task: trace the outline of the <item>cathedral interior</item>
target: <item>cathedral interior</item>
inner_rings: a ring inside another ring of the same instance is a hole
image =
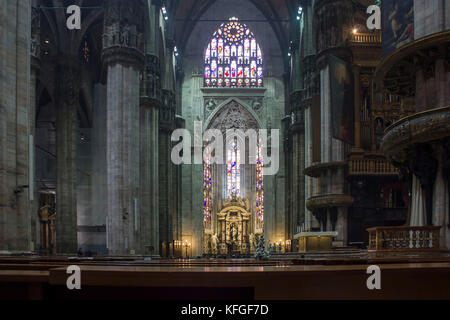
[[[253,299],[380,299],[366,287],[368,265],[382,265],[384,298],[450,298],[450,3],[443,0],[0,0],[0,298],[39,299],[74,296],[66,289],[66,266],[77,264],[86,275],[85,294],[89,297],[175,297]],[[214,152],[206,153],[207,132],[224,138]],[[370,28],[369,5],[381,9],[378,27]],[[157,294],[146,292],[144,288],[165,288]],[[238,132],[258,132],[255,140]],[[417,278],[414,286],[404,279]],[[239,277],[236,266],[248,277]]]

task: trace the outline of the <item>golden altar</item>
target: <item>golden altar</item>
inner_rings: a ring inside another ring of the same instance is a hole
[[[298,240],[299,246],[299,252],[301,253],[319,251],[330,251],[332,247],[332,243],[334,238],[338,236],[338,232],[302,232],[294,236],[294,239]]]
[[[205,230],[205,247],[204,252],[205,254],[220,255],[231,255],[235,254],[240,255],[251,254],[255,249],[256,245],[255,234],[251,232],[251,214],[249,211],[250,205],[241,198],[239,196],[225,200],[221,209],[216,215],[215,232]]]

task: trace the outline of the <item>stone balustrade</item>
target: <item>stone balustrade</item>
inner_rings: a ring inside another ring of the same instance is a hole
[[[369,251],[383,252],[390,251],[440,251],[439,233],[441,228],[440,226],[413,227],[407,226],[402,226],[400,227],[378,227],[367,229],[369,233]]]
[[[350,40],[351,43],[363,44],[367,45],[368,44],[381,45],[382,41],[382,37],[381,33],[377,32],[378,33],[353,33]]]
[[[383,176],[398,175],[398,169],[393,166],[388,160],[384,159],[351,159],[348,161],[349,175],[352,176]]]

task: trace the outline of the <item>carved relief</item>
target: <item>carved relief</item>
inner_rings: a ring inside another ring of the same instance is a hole
[[[251,105],[254,111],[258,112],[261,108],[262,108],[263,104],[262,98],[256,98],[252,101]]]
[[[209,112],[211,112],[216,108],[217,104],[217,103],[214,98],[208,98],[210,99],[205,99],[205,109]]]
[[[160,100],[161,98],[160,62],[160,59],[156,56],[150,55],[146,55],[146,63],[143,82],[142,94],[148,97],[153,99]]]
[[[175,124],[176,102],[175,95],[173,92],[166,90],[162,90],[162,105],[159,111],[159,118],[160,124],[163,128],[165,127],[171,129]]]
[[[450,108],[442,108],[423,113],[400,121],[391,127],[386,133],[383,139],[383,151],[392,158],[400,156],[403,150],[410,148],[414,143],[424,143],[438,140],[449,136],[450,128]],[[405,161],[406,159],[401,160]]]
[[[211,114],[229,97],[227,96],[222,96],[219,95],[215,96],[204,96],[204,107],[203,109],[204,113],[204,120],[208,119]],[[257,115],[261,117],[264,110],[264,97],[261,96],[257,97],[245,96],[247,97],[240,97],[240,99],[250,107]]]
[[[140,41],[140,34],[138,33],[135,25],[116,23],[115,24],[105,27],[105,31],[103,39],[103,47],[106,48],[117,46],[138,49],[142,48]]]
[[[240,129],[242,130],[255,129],[255,130],[259,128],[257,122],[251,114],[241,105],[235,101],[230,102],[230,103],[223,107],[223,111],[218,114],[212,121],[210,125],[210,128],[218,129],[224,132],[228,129]]]

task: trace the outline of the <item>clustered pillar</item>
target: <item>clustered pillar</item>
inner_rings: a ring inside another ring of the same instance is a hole
[[[140,184],[141,190],[141,216],[140,220],[142,224],[140,229],[141,235],[141,251],[145,254],[159,254],[159,203],[158,199],[159,191],[158,156],[159,152],[158,148],[159,138],[159,109],[161,106],[160,59],[156,56],[152,55],[146,55],[146,64],[141,95],[140,139],[141,143],[140,149],[141,153],[141,180]]]
[[[140,74],[144,62],[140,16],[143,11],[138,2],[119,1],[108,3],[105,20],[103,46],[103,59],[106,67],[107,75],[107,193],[108,200],[107,211],[107,247],[110,255],[122,255],[135,253],[138,248],[137,238],[139,223],[139,205],[140,149],[139,139],[140,109]]]
[[[80,66],[76,64],[77,57],[70,57],[59,60],[56,69],[57,110],[56,139],[56,196],[56,244],[57,254],[68,254],[77,252],[77,170],[76,163],[77,129],[78,125],[77,120],[77,113],[79,105]]]
[[[159,187],[159,220],[160,225],[159,230],[160,240],[161,244],[169,245],[174,240],[173,235],[175,226],[173,225],[175,204],[173,200],[176,190],[173,183],[174,170],[174,166],[171,160],[171,134],[174,130],[175,116],[175,98],[174,93],[168,90],[163,90],[163,106],[159,116],[159,179],[158,183]]]
[[[30,85],[30,100],[29,123],[30,137],[32,137],[30,141],[30,147],[33,151],[30,155],[30,164],[32,168],[30,172],[31,220],[31,239],[35,239],[37,242],[33,242],[30,249],[35,250],[38,246],[40,229],[38,215],[39,203],[36,179],[36,172],[35,168],[36,160],[35,154],[36,128],[37,95],[37,81],[41,65],[41,50],[40,45],[41,39],[40,35],[41,27],[40,11],[37,7],[37,0],[33,0],[31,11],[31,41],[30,46],[31,62]]]

